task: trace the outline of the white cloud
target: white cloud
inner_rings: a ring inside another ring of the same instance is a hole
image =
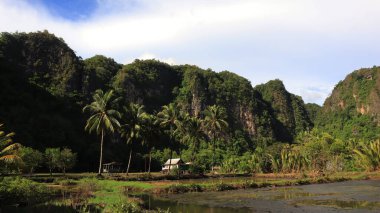
[[[28,1],[0,0],[0,31],[33,31],[46,29],[63,38],[77,53],[85,58],[97,54],[103,54],[122,62],[136,58],[154,58],[176,64],[180,62],[197,64],[206,68],[210,67],[217,70],[229,69],[248,78],[254,83],[261,83],[274,78],[282,78],[291,91],[303,96],[307,102],[316,101],[320,103],[328,91],[317,92],[307,90],[309,85],[327,85],[328,90],[343,76],[352,69],[359,67],[378,64],[380,28],[377,27],[380,20],[380,1],[376,0],[242,0],[217,0],[213,1],[191,0],[98,0],[99,8],[87,19],[76,22],[53,16],[41,5],[31,5]],[[315,82],[316,75],[324,76]],[[333,73],[337,71],[339,75]]]
[[[160,60],[158,61],[164,62],[170,65],[175,65],[177,64],[174,58],[168,57],[170,58],[161,58],[157,56],[154,54],[149,53],[145,53],[140,56],[139,57],[126,59],[124,63],[127,64],[132,62],[136,59],[144,60],[151,59]]]

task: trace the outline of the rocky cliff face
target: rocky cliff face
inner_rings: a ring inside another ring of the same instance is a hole
[[[225,108],[227,112],[231,134],[236,130],[242,130],[252,138],[269,138],[273,140],[288,141],[292,141],[294,136],[301,131],[311,129],[312,125],[304,104],[301,98],[287,92],[282,82],[278,81],[269,82],[254,89],[248,80],[233,73],[226,71],[218,73],[210,70],[205,70],[195,66],[187,65],[176,66],[172,67],[164,63],[152,60],[142,61],[137,60],[133,64],[125,65],[119,72],[114,79],[114,86],[128,101],[137,102],[143,104],[151,111],[158,111],[162,105],[172,102],[176,102],[193,116],[202,117],[202,112],[207,106],[216,104]]]
[[[317,121],[318,126],[344,138],[360,137],[365,136],[371,138],[376,138],[377,136],[378,128],[373,127],[373,125],[380,126],[380,67],[374,67],[372,68],[360,69],[348,75],[344,80],[339,82],[335,87],[331,95],[327,98],[319,115]],[[375,129],[368,131],[373,128]]]
[[[206,70],[190,65],[173,66],[154,60],[137,60],[130,64],[122,65],[116,63],[113,59],[98,55],[83,61],[68,47],[64,41],[47,32],[39,32],[35,33],[19,33],[13,34],[3,33],[0,40],[0,59],[9,67],[15,70],[31,84],[38,87],[56,97],[70,96],[76,98],[76,103],[83,104],[89,101],[92,92],[98,89],[105,89],[113,88],[127,102],[133,102],[143,104],[148,112],[155,113],[160,110],[162,106],[175,101],[194,116],[202,117],[202,112],[207,106],[216,104],[226,108],[231,135],[236,131],[242,131],[252,139],[265,138],[271,140],[291,141],[296,133],[311,127],[310,122],[307,118],[306,113],[302,99],[287,92],[281,81],[274,81],[254,89],[248,80],[228,71],[217,73],[211,70]],[[363,111],[371,110],[364,106]]]
[[[375,67],[368,69],[361,69],[354,72],[350,74],[342,81],[337,84],[332,93],[326,100],[323,107],[323,112],[325,113],[343,111],[349,111],[353,113],[364,115],[369,115],[375,118],[378,122],[380,113],[380,67]]]
[[[233,130],[241,129],[252,138],[256,139],[261,138],[271,138],[273,141],[278,139],[280,134],[275,132],[274,128],[275,124],[275,119],[271,113],[271,107],[264,101],[259,93],[254,89],[248,80],[228,71],[217,73],[210,70],[204,70],[194,66],[181,66],[180,69],[183,76],[181,86],[176,101],[179,103],[192,114],[196,116],[201,116],[200,112],[204,110],[209,105],[220,105],[226,109],[228,116],[228,121]]]
[[[53,94],[60,95],[68,93],[76,93],[81,92],[83,80],[83,71],[81,61],[62,39],[56,37],[46,31],[42,32],[32,33],[15,33],[17,34],[2,33],[0,43],[0,50],[3,60],[15,67],[32,83],[46,89]]]
[[[301,97],[292,94],[288,92],[283,84],[280,80],[272,80],[265,84],[259,85],[255,87],[260,93],[265,101],[271,106],[271,112],[277,121],[276,129],[285,140],[290,140],[298,133],[302,131],[309,130],[313,127],[313,124],[306,109],[305,105]]]

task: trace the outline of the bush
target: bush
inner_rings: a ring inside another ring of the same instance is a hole
[[[105,208],[104,212],[121,213],[129,213],[142,212],[138,202],[132,200],[124,199],[120,199],[120,201],[116,203],[110,205]]]
[[[201,175],[204,174],[205,170],[205,168],[198,165],[190,165],[189,170],[190,174],[197,174]]]
[[[259,185],[255,182],[251,180],[250,181],[246,181],[242,184],[242,188],[257,188],[258,186]]]
[[[94,178],[82,178],[78,183],[78,188],[85,189],[87,191],[95,192],[96,191],[100,189],[101,187],[98,180]]]
[[[171,185],[167,187],[167,192],[170,193],[175,194],[188,192],[189,190],[189,188],[184,185],[178,184],[174,185]]]
[[[177,168],[172,168],[169,173],[169,175],[174,176],[178,176],[180,172],[181,171]]]
[[[195,183],[188,185],[189,191],[192,192],[201,192],[202,191],[202,187],[198,184],[193,184]]]
[[[214,190],[217,191],[223,191],[236,189],[231,185],[227,184],[220,182],[222,183],[218,183],[214,185],[213,186]]]
[[[69,179],[57,178],[55,180],[54,178],[54,183],[62,186],[69,186],[76,185],[76,182],[72,180]]]
[[[25,205],[29,205],[46,201],[51,196],[55,193],[43,185],[27,179],[18,177],[15,178],[11,177],[5,177],[0,180],[0,204],[15,205],[13,204]]]

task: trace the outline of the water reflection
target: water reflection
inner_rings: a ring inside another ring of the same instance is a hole
[[[215,213],[234,212],[326,212],[344,212],[348,211],[357,212],[380,212],[380,181],[370,181],[353,181],[338,183],[289,187],[284,187],[257,189],[242,190],[218,192],[191,193],[175,195],[168,195],[164,197],[156,197],[145,195],[142,197],[148,209],[154,209],[159,208],[165,210],[169,209],[172,212],[211,212]]]
[[[313,205],[331,207],[346,209],[361,209],[380,210],[380,202],[359,201],[354,201],[334,200],[303,200],[295,202],[294,201],[293,205]]]

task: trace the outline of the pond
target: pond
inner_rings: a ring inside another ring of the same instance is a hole
[[[325,184],[317,184],[301,186],[285,187],[275,187],[256,189],[241,190],[218,192],[210,192],[190,193],[175,195],[167,195],[163,197],[156,197],[149,195],[144,195],[141,197],[144,201],[145,206],[149,209],[155,209],[159,208],[165,210],[170,209],[171,212],[204,212],[221,213],[232,212],[236,213],[255,212],[380,212],[380,180],[367,180],[363,181],[353,181]]]

